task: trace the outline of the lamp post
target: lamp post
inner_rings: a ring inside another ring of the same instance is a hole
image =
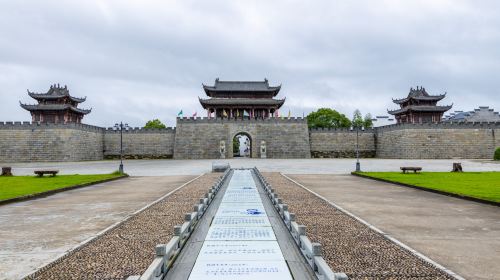
[[[359,157],[359,129],[362,128],[360,129],[364,130],[364,127],[357,126],[355,127],[356,129],[356,169],[355,167],[356,172],[360,172],[361,171]],[[351,127],[351,131],[353,128],[354,127]]]
[[[116,123],[114,127],[115,129],[120,131],[120,159],[119,172],[120,174],[124,174],[123,161],[123,130],[129,128],[128,124],[120,122],[120,124]]]

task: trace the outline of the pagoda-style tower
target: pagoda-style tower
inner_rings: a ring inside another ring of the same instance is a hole
[[[38,104],[32,105],[23,104],[20,102],[21,107],[31,112],[33,122],[52,123],[81,123],[83,116],[91,112],[91,108],[90,110],[81,109],[77,108],[78,104],[84,102],[87,98],[77,98],[70,95],[67,86],[62,87],[58,84],[51,85],[48,93],[33,93],[28,90],[28,95],[39,102]]]
[[[444,113],[452,108],[452,105],[446,106],[437,106],[437,102],[443,99],[446,95],[446,93],[441,95],[430,95],[426,92],[425,88],[416,86],[418,87],[415,89],[411,88],[409,94],[406,98],[393,100],[394,103],[400,105],[400,109],[389,111],[387,112],[395,116],[397,123],[435,123],[440,122]]]
[[[260,81],[220,81],[217,77],[214,86],[209,86],[203,85],[204,90],[209,99],[199,99],[203,108],[207,110],[207,115],[210,118],[214,112],[216,118],[263,118],[269,118],[275,115],[277,111],[284,103],[285,99],[274,99],[280,90],[281,86],[269,86],[268,80]]]

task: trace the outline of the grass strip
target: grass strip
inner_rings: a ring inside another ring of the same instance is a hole
[[[46,176],[41,177],[35,176],[0,176],[0,201],[20,197],[31,195],[34,195],[46,192],[79,185],[84,185],[105,180],[113,179],[119,177],[119,174],[99,174],[95,175],[58,175],[54,177]]]
[[[430,172],[412,173],[404,174],[400,172],[359,172],[358,174],[378,179],[420,187],[443,192],[495,202],[500,202],[500,172],[465,172],[461,173],[445,172]]]

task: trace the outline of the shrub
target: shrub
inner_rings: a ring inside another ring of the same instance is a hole
[[[498,147],[495,152],[494,156],[494,160],[500,160],[500,147]]]

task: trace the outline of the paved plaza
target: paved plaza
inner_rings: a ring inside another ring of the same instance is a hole
[[[355,159],[301,159],[291,160],[269,159],[233,159],[217,161],[229,162],[232,167],[257,167],[265,172],[281,172],[287,174],[333,202],[350,211],[432,259],[469,279],[494,279],[500,272],[496,264],[500,262],[500,208],[417,190],[400,187],[347,175],[354,167]],[[0,279],[16,279],[47,263],[113,224],[200,174],[210,171],[213,160],[130,160],[125,162],[125,170],[134,177],[61,193],[40,199],[0,206],[0,223],[9,226],[0,228]],[[500,171],[500,164],[491,161],[471,160],[405,160],[361,159],[362,169],[368,171],[395,171],[404,165],[421,166],[427,171],[450,171],[453,162],[461,162],[466,171]],[[119,161],[99,161],[94,162],[46,163],[19,163],[11,165],[16,175],[30,174],[37,168],[57,168],[64,174],[83,174],[108,173],[116,170]]]
[[[154,201],[188,181],[194,178],[194,176],[171,176],[167,177],[140,177],[126,178],[89,187],[60,193],[44,198],[18,203],[0,206],[0,260],[0,279],[18,279],[26,274],[47,263],[113,224],[120,221],[137,210]]]
[[[290,177],[315,192],[373,225],[430,258],[467,279],[500,279],[500,208],[442,195],[352,176],[353,175],[290,175]]]
[[[128,160],[124,162],[125,172],[132,176],[159,176],[182,175],[197,175],[211,171],[212,162],[228,162],[233,168],[244,168],[256,167],[263,172],[282,172],[288,174],[347,174],[354,170],[355,164],[355,159],[264,159],[242,158],[241,159],[201,160]],[[412,160],[390,159],[361,159],[361,167],[363,171],[398,171],[400,166],[420,166],[425,171],[450,171],[454,162],[461,162],[465,171],[500,171],[500,163],[489,160],[464,160],[460,159],[438,160]],[[95,174],[110,173],[118,169],[119,161],[108,161],[67,162],[57,163],[19,163],[4,165],[13,167],[14,175],[31,175],[35,169],[58,169],[63,174]]]

